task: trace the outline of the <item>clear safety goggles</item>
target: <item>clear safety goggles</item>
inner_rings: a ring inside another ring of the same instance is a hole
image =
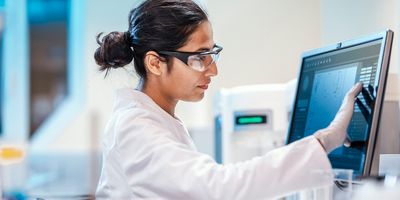
[[[203,72],[207,70],[213,63],[217,63],[219,59],[220,53],[221,52],[223,48],[221,46],[215,45],[214,46],[213,50],[205,52],[191,52],[169,51],[159,51],[157,52],[161,55],[168,56],[172,56],[177,58],[190,67],[194,70],[201,72]]]

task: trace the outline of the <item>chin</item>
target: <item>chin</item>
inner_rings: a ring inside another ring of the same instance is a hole
[[[184,101],[191,102],[197,102],[201,101],[204,97],[204,93],[202,93],[200,94],[194,95],[189,97],[185,99],[183,99]]]

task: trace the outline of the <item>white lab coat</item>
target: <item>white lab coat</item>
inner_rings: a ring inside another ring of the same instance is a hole
[[[96,194],[97,199],[210,199],[243,199],[250,200],[272,198],[305,188],[322,186],[331,184],[332,180],[330,163],[325,152],[317,140],[312,136],[278,149],[272,151],[263,156],[254,158],[248,161],[239,163],[222,165],[217,163],[209,156],[197,151],[183,123],[162,110],[153,100],[143,93],[132,89],[122,89],[117,92],[117,100],[113,114],[106,128],[103,144],[103,163],[101,175]]]

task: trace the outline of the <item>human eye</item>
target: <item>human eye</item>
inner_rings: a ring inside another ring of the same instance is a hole
[[[207,59],[205,58],[208,56],[204,55],[199,55],[198,58],[199,56],[199,60],[203,61]]]
[[[193,60],[200,61],[204,61],[206,58],[206,56],[204,55],[196,55],[192,57]]]

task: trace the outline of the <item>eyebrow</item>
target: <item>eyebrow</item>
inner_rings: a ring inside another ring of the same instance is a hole
[[[210,51],[214,48],[216,44],[215,43],[211,49],[207,47],[203,47],[196,50],[196,52],[203,52]]]
[[[197,49],[196,52],[205,52],[211,50],[208,48],[199,48],[201,49]]]

